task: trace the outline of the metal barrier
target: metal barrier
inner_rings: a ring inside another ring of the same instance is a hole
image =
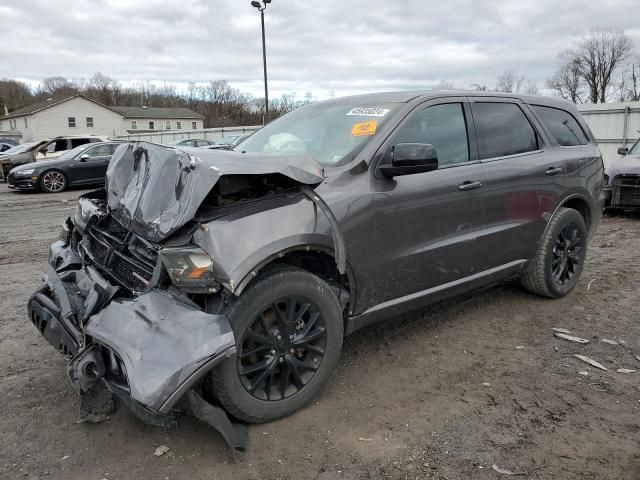
[[[209,128],[194,130],[169,130],[150,132],[149,131],[138,133],[113,137],[114,139],[146,141],[163,144],[192,138],[197,139],[202,139],[214,141],[218,141],[231,135],[242,135],[250,133],[262,128],[262,126],[241,126],[237,127],[229,127]]]

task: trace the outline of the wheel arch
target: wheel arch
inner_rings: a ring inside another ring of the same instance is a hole
[[[546,219],[546,225],[542,235],[538,241],[538,244],[547,232],[549,228],[551,219],[554,217],[560,208],[570,208],[579,212],[583,218],[587,227],[587,231],[590,232],[590,228],[592,224],[593,216],[592,208],[587,197],[579,193],[575,193],[566,197],[561,201],[558,204],[553,211]]]
[[[233,293],[238,296],[266,269],[278,265],[290,265],[299,267],[325,280],[332,286],[342,290],[348,295],[342,299],[337,291],[341,307],[351,313],[355,295],[355,278],[348,262],[347,261],[345,275],[339,273],[334,250],[325,246],[317,245],[302,244],[286,248],[265,258],[250,271],[238,284]]]

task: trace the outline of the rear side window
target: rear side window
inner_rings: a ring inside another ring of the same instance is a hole
[[[556,108],[532,105],[532,107],[549,129],[552,136],[560,146],[570,146],[587,145],[589,141],[585,133],[574,117],[567,112]]]
[[[485,159],[518,154],[538,150],[539,146],[536,132],[519,106],[512,103],[478,102],[472,104],[474,116],[478,129],[478,143],[480,158]]]

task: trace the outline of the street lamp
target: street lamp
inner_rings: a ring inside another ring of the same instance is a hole
[[[262,38],[263,60],[264,83],[265,93],[265,117],[263,123],[267,123],[269,116],[269,102],[268,98],[267,75],[266,57],[265,36],[264,11],[266,8],[267,4],[271,3],[271,0],[262,0],[262,2],[254,0],[251,3],[252,6],[258,9],[261,15]]]

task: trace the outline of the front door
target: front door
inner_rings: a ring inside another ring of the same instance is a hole
[[[72,165],[69,169],[71,183],[79,184],[84,183],[99,183],[104,179],[111,155],[112,148],[110,144],[98,144],[85,150],[72,161]]]
[[[484,227],[484,207],[481,194],[485,181],[483,169],[477,158],[469,104],[462,98],[448,98],[440,101],[431,101],[418,107],[405,119],[382,147],[383,153],[379,164],[389,161],[391,146],[401,143],[426,143],[434,146],[438,157],[438,167],[435,171],[385,178],[377,174],[373,178],[376,231],[372,242],[378,250],[366,279],[367,294],[358,310],[458,280],[476,272],[476,259],[479,254],[476,239]]]

